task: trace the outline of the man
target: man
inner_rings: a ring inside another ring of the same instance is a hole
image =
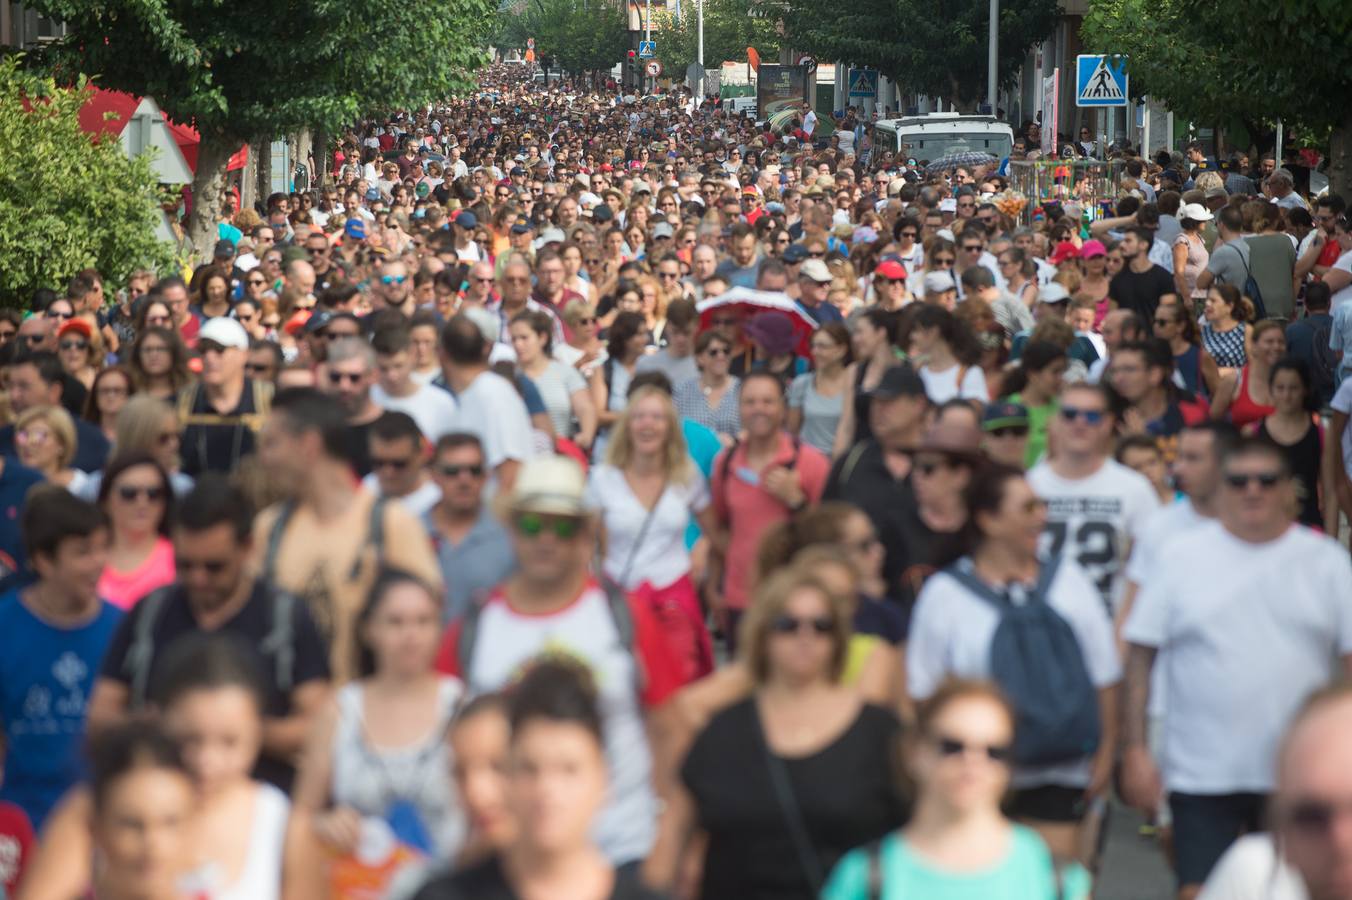
[[[286,264],[283,275],[285,288],[289,288],[303,297],[313,297],[317,281],[315,268],[304,258],[295,258]]]
[[[798,275],[799,296],[796,304],[819,325],[829,322],[843,322],[843,317],[839,309],[833,304],[826,300],[833,277],[825,263],[819,259],[809,259],[801,265]]]
[[[374,384],[375,352],[370,344],[358,338],[347,338],[333,342],[327,349],[327,357],[321,389],[336,401],[347,420],[347,456],[358,476],[363,478],[372,472],[369,453],[369,429],[382,412],[382,408],[372,399],[372,389]]]
[[[1144,341],[1122,344],[1114,353],[1108,369],[1109,383],[1128,406],[1122,413],[1123,432],[1149,435],[1157,439],[1166,461],[1173,458],[1173,439],[1185,425],[1184,414],[1174,400],[1170,383],[1174,372],[1174,360],[1169,345],[1164,341],[1152,338]]]
[[[754,288],[758,276],[757,257],[758,242],[754,231],[750,225],[739,221],[732,226],[727,239],[729,257],[716,267],[715,273],[725,278],[732,287]]]
[[[41,315],[35,315],[23,320],[18,329],[16,339],[19,349],[31,352],[45,352],[55,354],[57,347],[57,330],[60,324],[58,320]]]
[[[244,372],[250,342],[247,333],[236,320],[222,317],[208,320],[201,328],[198,347],[202,360],[202,380],[183,389],[176,402],[183,428],[182,443],[183,471],[192,477],[207,471],[230,472],[235,470],[243,458],[253,453],[257,432],[270,406],[271,386],[265,382],[251,380]]]
[[[1267,177],[1265,184],[1271,197],[1272,202],[1285,209],[1292,209],[1299,208],[1309,210],[1309,203],[1294,190],[1294,179],[1291,172],[1284,168],[1277,168]]]
[[[1146,203],[1156,203],[1157,196],[1154,187],[1144,180],[1145,168],[1144,160],[1134,157],[1127,159],[1125,166],[1126,175],[1132,179],[1141,193]]]
[[[667,345],[653,353],[638,357],[635,374],[651,371],[662,372],[674,386],[699,376],[693,352],[695,336],[699,329],[699,319],[695,303],[686,299],[677,299],[667,307],[666,325],[662,333]]]
[[[1341,335],[1344,329],[1337,325],[1330,312],[1331,294],[1326,284],[1312,283],[1305,287],[1305,315],[1286,327],[1287,355],[1302,360],[1311,376],[1311,387],[1316,408],[1322,409],[1327,406],[1335,390],[1338,370],[1342,368],[1342,352]],[[1340,345],[1336,349],[1332,342],[1336,342]],[[1334,334],[1341,336],[1335,340]]]
[[[371,293],[373,311],[378,312],[385,309],[395,309],[410,317],[417,305],[412,294],[412,287],[405,264],[395,259],[382,264],[375,288]]]
[[[713,277],[718,264],[717,252],[713,247],[707,244],[697,244],[691,253],[691,271],[687,280],[689,284],[698,294],[698,299],[705,299],[706,295],[703,292],[703,284],[709,278]]]
[[[566,274],[562,257],[557,249],[551,247],[540,251],[536,259],[535,271],[537,278],[536,288],[531,296],[540,306],[552,313],[556,322],[561,322],[561,313],[570,302],[586,300],[582,295],[565,286]]]
[[[295,774],[295,762],[304,747],[314,716],[329,696],[327,652],[307,607],[250,572],[252,504],[224,475],[209,473],[199,480],[177,511],[173,534],[178,580],[140,600],[117,630],[102,663],[90,707],[90,729],[106,728],[147,710],[158,666],[167,648],[186,635],[227,634],[240,639],[241,652],[252,653],[264,678],[265,697],[262,752],[254,774],[288,791]]]
[[[743,376],[739,400],[740,421],[746,437],[719,454],[711,483],[714,511],[727,536],[724,577],[715,589],[714,609],[721,615],[724,635],[733,643],[739,621],[748,604],[756,553],[766,530],[821,499],[830,465],[823,453],[784,432],[787,410],[783,383],[769,371],[757,370]],[[715,573],[719,567],[711,561]]]
[[[1134,806],[1153,811],[1161,795],[1161,769],[1169,796],[1180,898],[1194,897],[1225,848],[1243,832],[1259,829],[1267,809],[1280,733],[1307,694],[1338,675],[1352,672],[1352,562],[1336,541],[1292,524],[1296,499],[1285,453],[1265,438],[1244,438],[1223,452],[1217,521],[1200,524],[1162,551],[1123,628],[1128,648],[1124,710],[1123,794]],[[1158,768],[1146,741],[1153,664],[1159,649],[1165,649],[1163,683],[1169,701]]]
[[[67,790],[83,779],[85,719],[96,671],[123,614],[97,596],[97,584],[108,559],[108,522],[102,510],[53,485],[35,488],[21,517],[28,558],[38,578],[35,584],[0,595],[0,706],[6,750],[0,799],[19,805],[37,830]]]
[[[202,320],[192,309],[187,286],[183,279],[176,276],[169,276],[158,281],[151,292],[156,295],[169,307],[172,317],[171,327],[177,329],[185,342],[190,348],[195,346]]]
[[[531,295],[531,266],[527,259],[519,255],[513,255],[505,264],[501,264],[501,273],[498,280],[499,292],[501,298],[496,310],[499,325],[497,341],[510,349],[509,325],[514,317],[527,310],[539,310],[549,315],[553,324],[552,343],[560,346],[566,343],[566,334],[561,320],[554,310],[536,301]]]
[[[456,401],[448,392],[414,377],[414,362],[411,344],[411,331],[401,324],[379,329],[372,338],[371,346],[374,351],[378,379],[371,389],[371,401],[385,411],[405,413],[412,417],[426,439],[433,442],[446,432],[449,422],[456,412]]]
[[[1028,409],[1021,404],[1009,401],[987,404],[980,423],[984,436],[982,448],[988,457],[994,462],[1020,469],[1025,468],[1029,431],[1030,427]]]
[[[509,492],[522,463],[534,456],[530,417],[520,395],[510,382],[490,370],[488,361],[492,345],[469,315],[459,314],[442,327],[440,356],[448,387],[455,394],[458,406],[456,413],[446,425],[447,432],[456,431],[473,434],[481,441],[488,466],[495,480],[498,492]]]
[[[1095,583],[1109,616],[1117,609],[1121,592],[1121,573],[1132,542],[1149,516],[1160,506],[1158,497],[1148,480],[1112,459],[1109,452],[1115,421],[1105,388],[1077,382],[1062,391],[1061,405],[1050,426],[1049,435],[1055,453],[1029,470],[1028,482],[1048,506],[1043,543],[1049,555],[1067,554],[1080,564]]]
[[[473,435],[454,431],[438,440],[429,469],[432,481],[440,491],[439,501],[422,516],[423,522],[432,538],[447,590],[444,614],[447,622],[462,618],[471,607],[481,605],[491,590],[511,576],[517,565],[511,537],[498,518],[484,501],[484,490],[488,482],[485,455],[479,439]]]
[[[11,414],[15,416],[31,408],[48,405],[60,407],[64,383],[61,363],[55,354],[47,351],[25,351],[21,349],[9,367],[6,388]],[[78,470],[92,473],[102,470],[110,451],[110,443],[99,427],[81,418],[75,418],[76,434],[76,449],[71,465]],[[13,458],[15,433],[14,425],[0,426],[0,454]]]
[[[1208,290],[1213,283],[1230,284],[1243,290],[1252,269],[1251,258],[1251,248],[1243,238],[1243,218],[1240,210],[1232,206],[1226,206],[1214,215],[1218,239],[1210,254],[1206,269],[1197,276],[1197,287],[1202,290]]]
[[[332,253],[332,246],[328,238],[321,232],[314,232],[306,237],[304,247],[308,255],[308,261],[315,275],[315,290],[320,291],[327,290],[335,280],[336,271],[333,266]]]
[[[409,511],[421,519],[440,499],[442,495],[426,469],[427,445],[423,434],[411,416],[403,412],[384,412],[372,425],[368,432],[368,452],[373,471],[361,481],[364,489],[378,497],[397,499]]]
[[[266,475],[288,495],[288,499],[263,511],[254,522],[252,559],[261,575],[303,599],[329,648],[331,668],[338,683],[345,683],[357,674],[356,618],[380,567],[402,568],[440,589],[440,573],[428,538],[416,518],[399,504],[385,502],[363,489],[353,480],[350,454],[351,430],[343,410],[327,395],[313,388],[293,388],[280,392],[260,436],[259,460]]]
[[[246,376],[254,380],[275,385],[277,378],[285,364],[282,348],[276,342],[251,338],[245,365]]]
[[[483,255],[477,243],[474,242],[474,233],[478,226],[477,216],[469,210],[462,210],[451,219],[451,230],[453,237],[453,247],[456,258],[461,262],[477,266],[483,259]]]
[[[650,607],[618,594],[612,598],[590,573],[596,538],[595,517],[585,505],[585,477],[576,461],[551,456],[526,463],[507,497],[507,518],[519,568],[474,611],[448,629],[437,667],[462,679],[474,695],[507,689],[532,662],[548,655],[572,658],[593,673],[598,690],[611,790],[592,831],[600,849],[614,865],[628,865],[646,858],[654,842],[659,811],[653,783],[664,784],[667,773],[653,769],[668,757],[669,709],[665,704],[679,687],[679,671]]]
[[[1177,298],[1173,277],[1168,271],[1150,260],[1150,252],[1154,237],[1150,230],[1139,226],[1126,229],[1120,244],[1121,253],[1126,262],[1121,271],[1109,281],[1109,297],[1116,309],[1130,310],[1148,322],[1153,321],[1155,311],[1162,302],[1175,302]]]

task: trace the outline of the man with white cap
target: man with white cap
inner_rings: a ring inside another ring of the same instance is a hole
[[[826,300],[833,277],[825,263],[821,259],[812,258],[803,262],[798,272],[798,285],[799,291],[798,306],[818,324],[844,321],[840,310]]]
[[[668,715],[666,702],[680,686],[679,673],[651,609],[610,586],[599,583],[589,570],[596,541],[596,518],[585,502],[586,480],[578,462],[554,455],[526,462],[500,506],[517,558],[517,572],[448,630],[438,657],[438,669],[460,677],[475,695],[507,688],[533,662],[547,656],[575,659],[593,673],[600,698],[611,783],[610,799],[596,823],[595,836],[602,851],[617,866],[643,861],[653,846],[659,809],[653,778],[654,760],[664,760],[663,748],[649,743],[672,732],[661,725]]]
[[[197,348],[202,360],[201,382],[186,387],[177,399],[178,416],[182,427],[182,459],[184,472],[192,477],[206,471],[232,472],[243,458],[254,452],[257,433],[271,406],[272,384],[246,378],[245,365],[249,347],[249,335],[237,320],[225,317],[208,319],[199,330]]]

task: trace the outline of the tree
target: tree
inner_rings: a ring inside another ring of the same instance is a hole
[[[989,10],[988,0],[859,0],[845,4],[834,0],[781,0],[787,42],[818,57],[874,68],[910,92],[943,97],[963,109],[972,109],[986,93]],[[1058,17],[1058,0],[1003,0],[1000,6],[997,83],[1005,87],[1013,82],[1030,49],[1051,34]]]
[[[704,60],[706,68],[717,68],[722,62],[745,60],[747,47],[754,47],[764,59],[773,61],[778,55],[782,41],[776,15],[765,15],[747,0],[685,0],[682,5],[682,16],[678,19],[672,12],[665,10],[654,16],[660,25],[659,54],[669,76],[681,79],[691,64],[697,62],[698,54],[697,3],[704,2]]]
[[[98,76],[101,86],[154,97],[166,114],[177,121],[194,124],[201,136],[188,233],[195,247],[206,257],[214,240],[227,160],[242,144],[310,128],[334,132],[374,111],[422,106],[473,86],[473,72],[484,63],[483,40],[495,9],[492,0],[400,0],[316,0],[311,3],[239,0],[223,6],[218,0],[27,0],[25,7],[66,24],[67,37],[43,49],[43,59],[61,77],[73,81],[77,72]]]
[[[1352,198],[1352,105],[1347,104],[1344,87],[1352,56],[1346,37],[1352,30],[1352,4],[1317,0],[1283,0],[1279,3],[1233,0],[1222,3],[1187,0],[1093,0],[1081,33],[1091,49],[1129,56],[1132,92],[1155,97],[1183,116],[1199,120],[1242,119],[1249,122],[1282,118],[1287,124],[1317,131],[1330,130],[1330,190]]]
[[[624,7],[615,0],[528,0],[518,15],[506,9],[500,15],[494,42],[503,47],[524,47],[527,38],[534,38],[537,58],[549,61],[574,74],[608,70],[623,59],[628,48],[628,24]]]
[[[88,84],[83,78],[72,88],[59,88],[51,78],[41,79],[19,69],[19,57],[0,58],[0,199],[0,305],[24,305],[37,287],[62,288],[75,273],[86,267],[96,268],[111,282],[123,281],[136,268],[147,265],[169,268],[172,251],[153,234],[159,217],[156,179],[149,153],[129,159],[118,139],[106,135],[97,140],[81,130],[77,114],[88,98]]]

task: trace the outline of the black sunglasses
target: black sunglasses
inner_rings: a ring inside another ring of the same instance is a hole
[[[117,488],[117,494],[120,499],[126,502],[133,502],[138,498],[144,496],[147,501],[154,503],[164,499],[165,493],[163,487],[150,487],[146,488],[129,485],[122,485]]]
[[[941,756],[948,757],[957,757],[971,751],[984,753],[990,761],[1003,764],[1010,762],[1012,755],[1012,748],[1008,746],[985,745],[971,744],[952,738],[939,737],[935,739],[935,744]]]
[[[1261,473],[1225,473],[1222,477],[1228,486],[1235,489],[1243,489],[1252,483],[1256,483],[1263,489],[1270,489],[1277,485],[1282,479],[1282,474],[1275,472],[1265,472]]]
[[[801,633],[804,629],[809,629],[817,635],[828,635],[832,633],[835,627],[834,620],[829,616],[821,616],[804,619],[800,619],[789,615],[781,615],[772,620],[770,628],[774,633],[783,635]]]
[[[454,478],[458,477],[462,474],[468,474],[472,477],[479,478],[484,475],[485,469],[483,465],[475,464],[471,465],[441,464],[435,467],[436,471],[443,476],[449,478]]]

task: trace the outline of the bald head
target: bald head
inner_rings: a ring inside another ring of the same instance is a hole
[[[1301,874],[1311,900],[1345,900],[1352,895],[1352,687],[1345,685],[1317,694],[1297,717],[1288,734],[1278,760],[1278,785],[1275,804],[1275,825],[1286,860]]]

